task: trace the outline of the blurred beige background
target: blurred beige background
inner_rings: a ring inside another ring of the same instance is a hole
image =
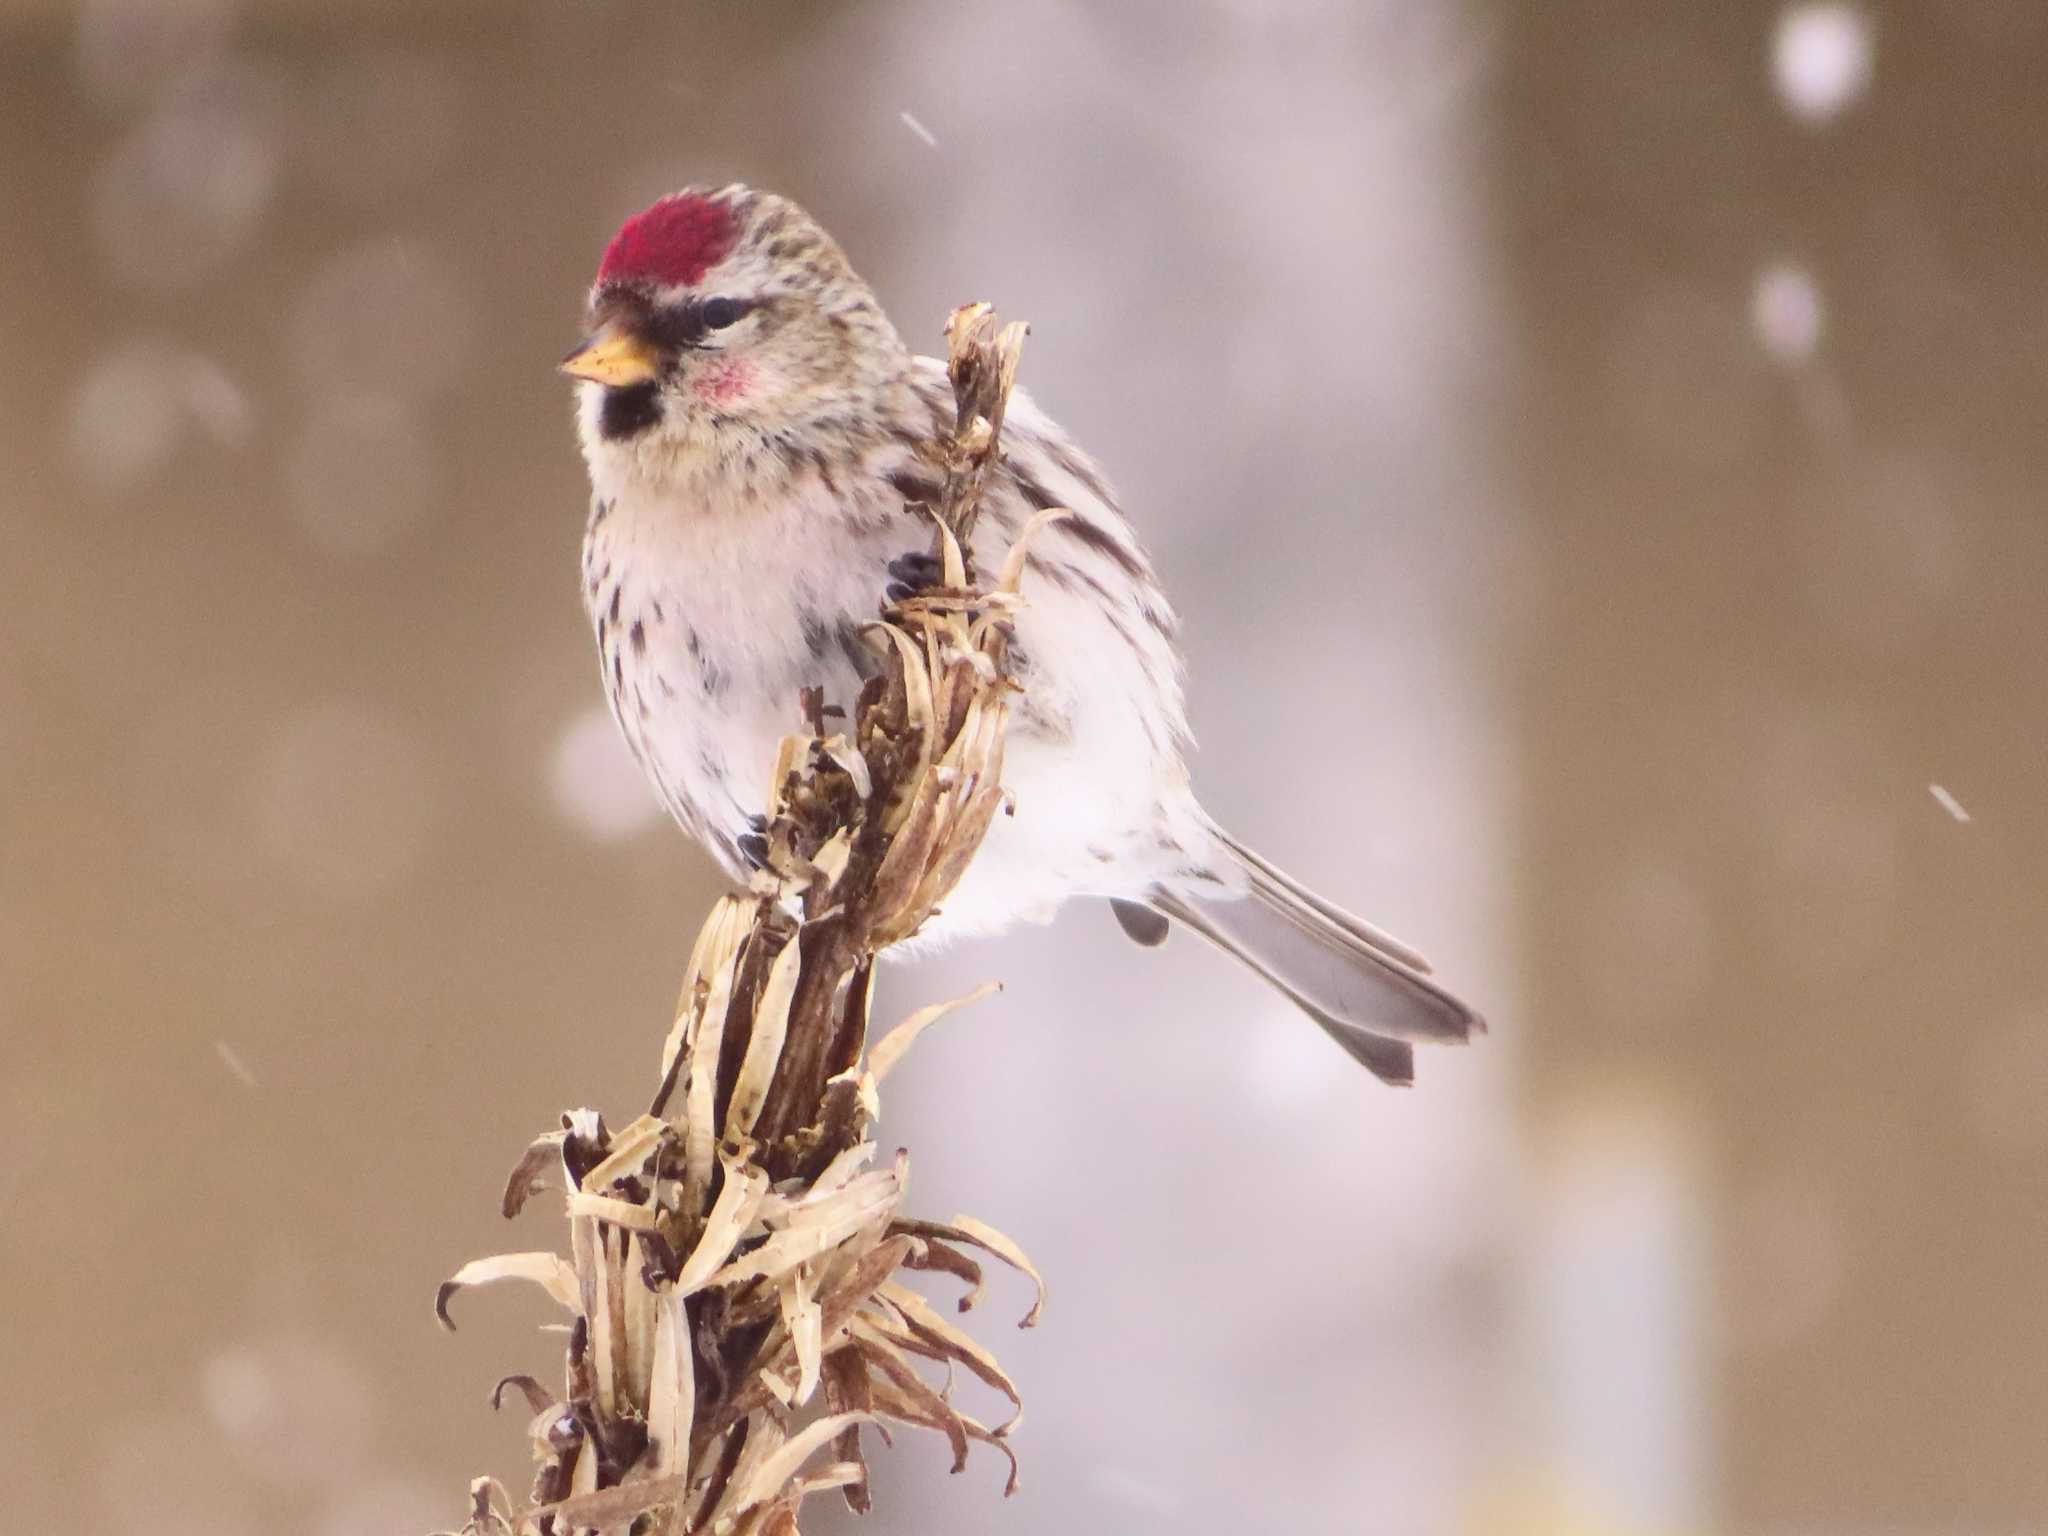
[[[917,1207],[975,1211],[1032,1248],[1055,1288],[1044,1328],[1013,1336],[1014,1286],[981,1317],[1025,1390],[1025,1491],[908,1436],[879,1463],[875,1532],[2006,1532],[2048,1529],[2048,945],[2048,717],[2048,421],[2048,10],[2016,0],[1902,6],[1259,0],[1020,5],[18,0],[0,7],[0,637],[0,1475],[7,1530],[398,1536],[456,1523],[473,1472],[526,1482],[522,1423],[482,1402],[498,1374],[558,1369],[543,1303],[511,1293],[471,1297],[451,1338],[430,1322],[434,1284],[468,1256],[556,1241],[545,1211],[510,1229],[493,1214],[509,1161],[565,1106],[640,1107],[711,866],[657,817],[603,715],[574,586],[584,496],[557,359],[602,242],[625,213],[684,180],[746,178],[794,194],[836,231],[913,338],[972,296],[1034,321],[1026,382],[1110,466],[1187,619],[1205,798],[1272,856],[1421,943],[1496,1019],[1494,1035],[1391,1095],[1198,945],[1140,953],[1097,910],[889,976],[885,1014],[1000,975],[1009,992],[919,1046],[882,1130],[913,1150]]]

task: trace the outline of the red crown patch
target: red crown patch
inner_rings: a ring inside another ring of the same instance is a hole
[[[598,282],[641,280],[660,284],[692,286],[731,251],[739,233],[739,222],[729,205],[698,194],[685,193],[667,197],[626,221],[605,251],[598,274]]]

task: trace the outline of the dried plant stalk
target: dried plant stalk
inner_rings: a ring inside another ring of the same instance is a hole
[[[945,1224],[903,1217],[907,1157],[874,1167],[878,1088],[918,1034],[946,1013],[993,990],[921,1010],[868,1047],[875,954],[914,933],[955,886],[1004,801],[1000,778],[1010,691],[1005,654],[1026,542],[1052,511],[1029,526],[992,584],[977,584],[967,546],[1025,333],[975,304],[954,312],[947,329],[958,410],[934,532],[942,584],[888,607],[869,635],[882,666],[857,699],[850,732],[828,734],[823,700],[805,697],[808,732],[785,739],[774,771],[765,868],[747,894],[720,898],[696,940],[649,1112],[616,1132],[586,1109],[534,1142],[512,1173],[503,1209],[511,1217],[558,1169],[566,1192],[571,1254],[519,1253],[472,1261],[441,1287],[438,1314],[461,1288],[512,1278],[539,1284],[572,1315],[562,1398],[523,1375],[499,1383],[526,1398],[539,1468],[530,1501],[519,1506],[490,1478],[475,1482],[466,1534],[560,1536],[596,1532],[792,1536],[804,1497],[837,1488],[856,1511],[868,1507],[862,1425],[894,1420],[943,1433],[959,1470],[978,1441],[1017,1464],[1005,1438],[1017,1422],[1018,1392],[993,1356],[895,1277],[905,1269],[940,1271],[965,1283],[961,1312],[983,1297],[982,1254],[1029,1274],[1043,1303],[1040,1277],[1014,1242],[966,1216]],[[1008,1398],[1012,1417],[991,1428],[960,1411],[949,1395],[955,1365]],[[948,1386],[931,1383],[915,1362],[943,1363]]]

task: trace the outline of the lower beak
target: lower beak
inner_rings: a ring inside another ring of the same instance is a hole
[[[591,337],[561,361],[560,370],[569,375],[614,387],[622,387],[647,382],[659,372],[659,357],[653,346],[632,332],[608,326]]]

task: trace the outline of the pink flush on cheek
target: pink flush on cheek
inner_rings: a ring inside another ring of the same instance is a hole
[[[717,406],[730,404],[745,393],[752,383],[752,370],[743,362],[732,360],[721,360],[704,369],[694,387],[695,394],[704,403]]]
[[[730,252],[738,236],[738,222],[729,206],[704,196],[686,193],[667,197],[626,221],[605,251],[598,274],[597,282],[640,280],[665,285],[694,286]]]

